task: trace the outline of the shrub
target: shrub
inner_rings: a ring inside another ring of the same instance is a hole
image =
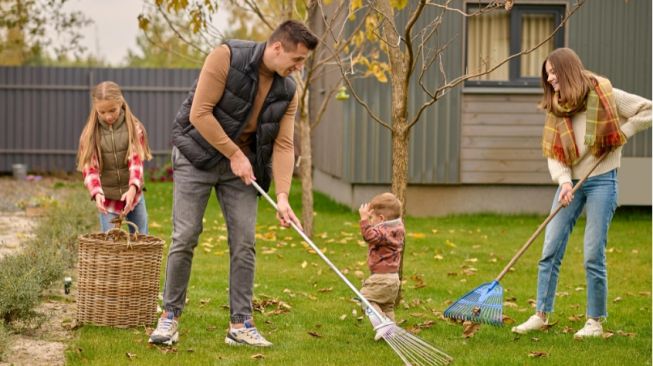
[[[4,360],[3,359],[4,352],[6,351],[8,345],[8,341],[9,335],[7,331],[2,322],[0,322],[0,361]]]
[[[8,323],[21,318],[31,318],[33,315],[33,308],[38,304],[39,296],[41,290],[38,271],[31,260],[28,255],[22,254],[5,256],[0,265],[0,316],[4,321]]]

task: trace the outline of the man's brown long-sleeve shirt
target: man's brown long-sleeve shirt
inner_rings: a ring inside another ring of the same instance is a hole
[[[258,118],[263,104],[273,82],[274,72],[269,70],[262,61],[259,67],[259,82],[257,92],[249,119],[241,135],[234,141],[229,138],[213,114],[213,110],[223,95],[230,66],[230,51],[227,45],[222,45],[215,48],[207,57],[200,73],[190,113],[190,121],[206,141],[226,157],[229,158],[240,148],[246,155],[251,141],[256,132]],[[289,105],[280,123],[280,128],[273,147],[272,168],[276,193],[289,193],[294,162],[294,145],[293,140],[295,115],[297,110],[297,92]]]

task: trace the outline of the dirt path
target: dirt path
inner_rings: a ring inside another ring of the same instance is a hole
[[[7,366],[11,365],[20,366],[58,366],[66,364],[64,354],[66,347],[66,342],[70,340],[74,334],[71,329],[75,318],[74,294],[65,295],[62,284],[53,286],[46,295],[46,299],[58,299],[44,301],[35,310],[43,316],[43,322],[38,328],[19,334],[10,335],[7,348],[0,361],[0,366]],[[21,242],[30,237],[40,214],[39,206],[44,200],[53,199],[53,186],[56,180],[50,179],[45,179],[37,181],[25,181],[19,182],[8,177],[0,177],[0,258],[21,250]],[[71,299],[66,301],[61,299]]]

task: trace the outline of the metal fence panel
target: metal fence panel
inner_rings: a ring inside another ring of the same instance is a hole
[[[110,80],[120,84],[126,100],[133,112],[144,123],[155,158],[153,162],[148,163],[148,167],[162,165],[169,160],[171,124],[176,113],[198,73],[197,69],[144,69],[25,67],[0,67],[0,172],[10,172],[14,163],[26,164],[30,172],[74,171],[79,137],[91,109],[90,89],[100,81]]]

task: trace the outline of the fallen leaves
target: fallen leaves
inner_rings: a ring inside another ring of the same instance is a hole
[[[528,353],[528,357],[535,358],[545,358],[549,356],[548,352],[538,351],[532,351]]]
[[[426,287],[425,281],[424,280],[423,275],[414,274],[416,275],[410,275],[410,279],[415,283],[413,287],[415,289]]]
[[[289,312],[293,307],[281,300],[276,299],[272,298],[266,298],[264,299],[256,299],[252,300],[253,309],[265,315],[277,315]]]
[[[463,324],[463,338],[470,338],[474,336],[476,332],[480,329],[480,324],[474,323],[470,321],[464,321]]]

